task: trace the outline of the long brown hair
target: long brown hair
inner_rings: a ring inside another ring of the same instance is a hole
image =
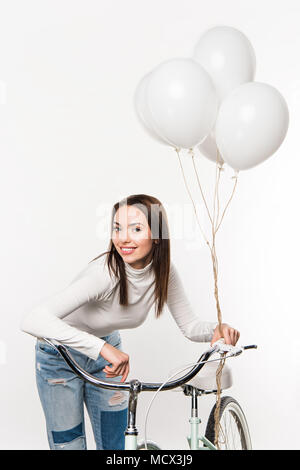
[[[162,312],[164,304],[167,300],[169,275],[170,269],[170,239],[168,222],[166,212],[162,204],[157,198],[143,194],[139,194],[129,196],[114,204],[112,212],[111,223],[111,232],[112,234],[114,217],[118,209],[123,206],[135,206],[143,212],[148,222],[151,232],[151,237],[159,242],[152,244],[152,266],[155,276],[155,287],[154,294],[155,296],[156,310],[155,314],[157,319]],[[127,280],[124,261],[117,251],[111,237],[108,250],[92,260],[93,261],[103,255],[107,254],[105,261],[111,274],[112,271],[119,280],[119,299],[120,305],[128,306],[128,299]]]

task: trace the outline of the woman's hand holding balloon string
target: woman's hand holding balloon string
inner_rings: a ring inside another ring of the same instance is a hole
[[[218,324],[214,331],[213,337],[210,344],[212,345],[213,343],[217,341],[221,338],[224,338],[225,344],[230,344],[234,346],[235,346],[240,336],[240,332],[232,327],[225,323],[221,323],[221,329],[219,325]]]

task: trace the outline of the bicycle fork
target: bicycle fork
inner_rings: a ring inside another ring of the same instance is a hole
[[[199,424],[201,421],[198,415],[198,393],[196,389],[192,387],[191,393],[191,416],[189,419],[189,423],[191,424],[190,431],[190,436],[187,436],[188,443],[191,450],[218,450],[207,438],[203,436],[199,436]],[[199,446],[199,441],[202,441],[203,446]]]

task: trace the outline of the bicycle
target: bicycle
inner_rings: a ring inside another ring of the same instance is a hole
[[[148,391],[166,391],[180,387],[185,396],[191,396],[190,434],[187,438],[190,450],[218,450],[214,444],[215,436],[215,422],[214,413],[216,405],[212,408],[208,419],[204,436],[199,435],[199,425],[201,421],[198,415],[198,396],[217,393],[217,389],[208,386],[216,380],[214,374],[206,377],[197,374],[206,364],[221,360],[221,354],[227,358],[237,356],[245,350],[257,348],[256,345],[234,347],[217,342],[201,355],[197,362],[191,364],[195,367],[179,379],[168,382],[169,378],[164,383],[147,383],[134,379],[127,382],[113,382],[100,379],[88,373],[78,365],[65,346],[52,343],[49,338],[41,338],[58,351],[68,365],[80,378],[93,385],[107,389],[129,391],[127,427],[125,431],[125,450],[162,450],[154,441],[149,440],[138,442],[138,431],[136,425],[136,411],[139,392]],[[249,429],[245,415],[237,400],[229,396],[223,396],[221,400],[219,417],[221,429],[218,442],[220,450],[251,450],[252,446]],[[225,364],[222,374],[221,385],[221,392],[233,385],[230,370]],[[216,352],[220,352],[220,358],[212,360],[208,359]],[[178,371],[170,377],[178,375]]]

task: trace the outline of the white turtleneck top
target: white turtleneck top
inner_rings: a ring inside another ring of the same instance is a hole
[[[155,275],[152,266],[152,261],[145,267],[137,270],[125,262],[125,268],[128,281],[128,306],[120,306],[119,301],[119,281],[114,275],[110,276],[104,255],[89,263],[71,282],[67,287],[44,301],[23,318],[21,324],[21,330],[39,338],[45,337],[53,340],[57,344],[64,344],[96,360],[105,342],[102,338],[115,330],[132,328],[136,328],[144,322],[154,302]],[[201,342],[211,341],[214,329],[218,322],[204,322],[193,312],[174,264],[171,261],[168,291],[167,306],[175,321],[185,337],[192,341]]]

